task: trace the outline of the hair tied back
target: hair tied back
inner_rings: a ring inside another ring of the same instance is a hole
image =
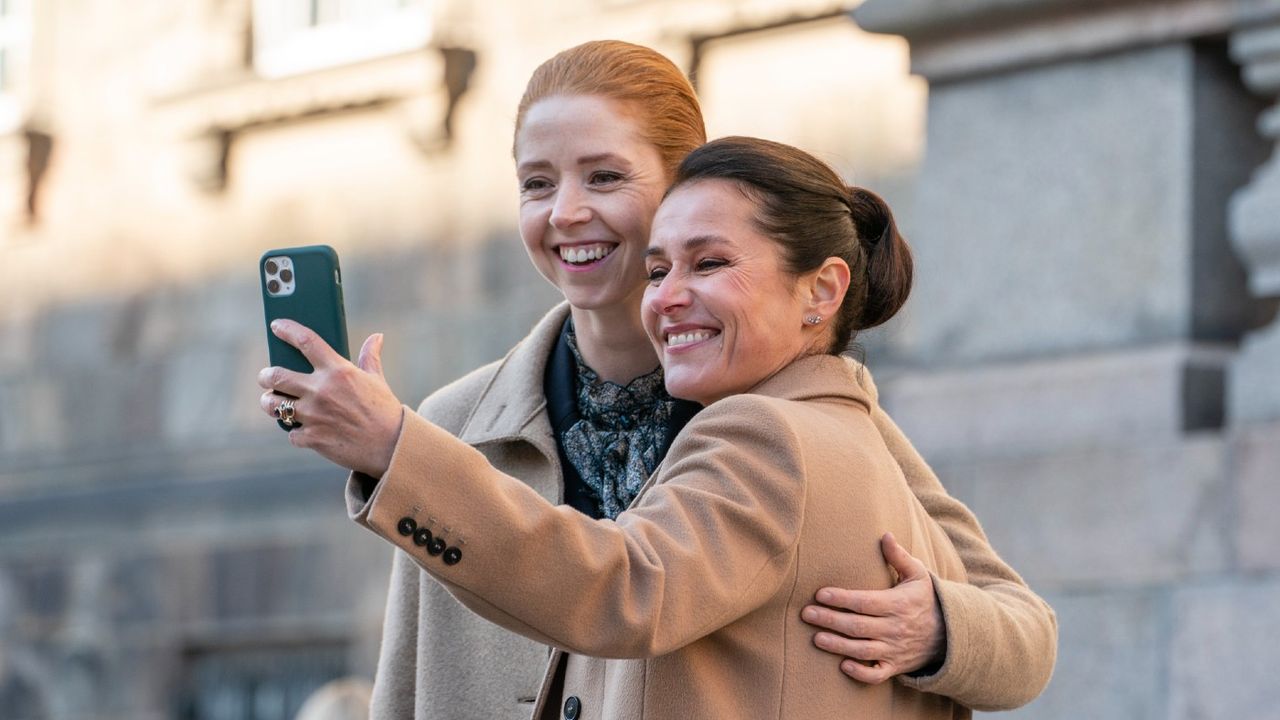
[[[869,251],[887,241],[893,230],[892,214],[885,202],[876,194],[864,188],[850,185],[847,189],[847,201],[860,243]]]

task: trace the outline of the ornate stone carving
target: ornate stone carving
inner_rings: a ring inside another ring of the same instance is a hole
[[[1242,0],[1239,13],[1240,24],[1230,38],[1231,56],[1241,65],[1244,82],[1253,92],[1276,102],[1260,115],[1257,125],[1259,133],[1275,143],[1276,148],[1268,161],[1257,170],[1250,182],[1236,193],[1232,201],[1229,219],[1231,241],[1248,269],[1250,290],[1257,298],[1280,298],[1280,2],[1273,0],[1246,2]],[[1231,420],[1237,424],[1280,419],[1280,322],[1273,321],[1267,327],[1247,337],[1231,371],[1229,403]]]
[[[1233,201],[1230,218],[1233,243],[1248,266],[1252,293],[1260,297],[1280,297],[1280,154],[1273,154],[1272,158],[1258,170],[1251,182],[1237,193]],[[1258,130],[1265,137],[1276,142],[1280,150],[1280,2],[1270,22],[1249,26],[1234,33],[1231,38],[1231,52],[1234,59],[1241,64],[1244,81],[1249,88],[1263,97],[1277,101],[1258,119]]]

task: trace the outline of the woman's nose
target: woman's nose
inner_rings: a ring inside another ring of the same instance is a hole
[[[650,286],[646,299],[649,304],[650,311],[656,314],[666,316],[671,315],[690,304],[691,298],[686,285],[672,273],[665,276],[657,286]]]
[[[588,221],[591,217],[591,210],[581,189],[569,184],[565,184],[558,189],[549,221],[552,226],[562,230],[577,224]]]

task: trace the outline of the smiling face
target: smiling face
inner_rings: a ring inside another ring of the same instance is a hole
[[[784,270],[780,246],[754,226],[754,204],[734,182],[712,178],[677,187],[662,204],[656,216],[646,262],[649,278],[642,307],[644,325],[664,367],[667,389],[673,396],[706,404],[752,388],[798,358],[816,351],[817,332],[806,331],[803,319],[810,300],[805,295],[806,281]]]
[[[636,116],[622,103],[598,96],[558,95],[539,100],[528,109],[516,137],[517,174],[520,185],[520,228],[525,247],[538,271],[561,291],[572,306],[596,311],[638,300],[644,283],[644,253],[652,220],[668,181],[658,151],[641,133]]]

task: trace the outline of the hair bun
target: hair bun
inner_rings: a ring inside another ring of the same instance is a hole
[[[866,249],[871,250],[887,240],[893,229],[892,212],[884,200],[871,191],[858,186],[850,185],[847,189],[847,201],[860,242]]]

